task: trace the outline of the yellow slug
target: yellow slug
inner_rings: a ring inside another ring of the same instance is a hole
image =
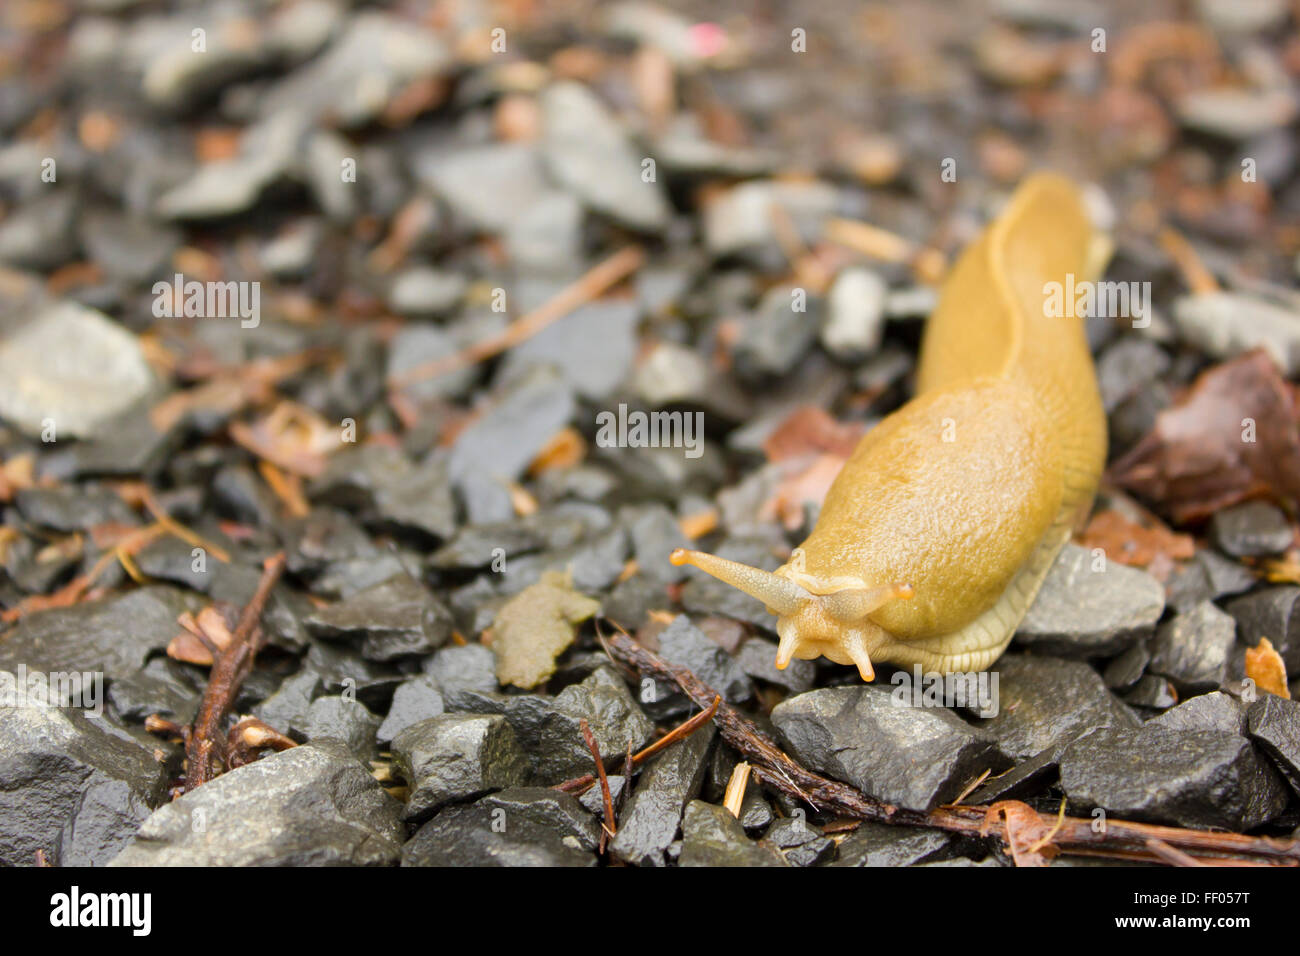
[[[865,435],[830,488],[811,536],[773,573],[694,551],[676,550],[670,560],[692,565],[762,601],[778,619],[778,669],[795,657],[856,665],[864,681],[874,679],[873,660],[944,673],[985,669],[1004,652],[1057,554],[1089,510],[1106,457],[1106,425],[1082,317],[1048,315],[1047,283],[1092,280],[1099,273],[1107,241],[1093,230],[1076,188],[1063,177],[1040,173],[1022,184],[999,217],[967,248],[943,283],[937,308],[927,323],[919,359],[916,396]]]

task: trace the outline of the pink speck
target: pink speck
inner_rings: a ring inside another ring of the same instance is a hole
[[[726,42],[725,32],[721,26],[712,22],[702,22],[690,26],[691,43],[694,51],[700,58],[710,58],[721,52]]]

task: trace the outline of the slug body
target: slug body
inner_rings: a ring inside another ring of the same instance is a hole
[[[1023,183],[998,219],[964,252],[944,282],[937,307],[926,326],[918,365],[917,395],[864,436],[828,492],[813,532],[786,564],[771,573],[694,551],[674,551],[672,563],[693,565],[761,600],[777,618],[779,669],[794,657],[856,664],[864,681],[874,679],[873,660],[944,673],[985,669],[1003,653],[1061,548],[1089,511],[1106,455],[1105,420],[1082,317],[1046,315],[1047,283],[1092,280],[1100,270],[1104,241],[1094,232],[1074,185],[1057,175],[1040,174]]]

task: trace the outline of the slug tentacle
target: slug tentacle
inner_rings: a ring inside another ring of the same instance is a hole
[[[798,610],[800,602],[811,597],[807,591],[796,583],[769,572],[702,552],[678,548],[670,556],[670,562],[675,565],[689,564],[763,602],[773,612],[781,615],[794,613]]]

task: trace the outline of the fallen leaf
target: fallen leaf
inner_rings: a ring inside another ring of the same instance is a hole
[[[1017,867],[1041,867],[1049,865],[1050,860],[1060,851],[1050,842],[1055,830],[1047,826],[1038,812],[1024,802],[1011,800],[997,802],[988,807],[980,835],[987,835],[999,816],[1004,819],[1004,839]]]
[[[801,527],[805,519],[805,509],[809,506],[820,506],[835,479],[842,469],[846,459],[837,454],[825,453],[801,460],[783,463],[789,466],[772,495],[759,510],[759,519],[767,521],[779,519],[785,528],[792,531]]]
[[[496,674],[499,684],[531,689],[548,680],[556,669],[556,659],[573,643],[577,625],[600,612],[600,603],[574,590],[568,574],[553,571],[545,573],[539,581],[520,592],[498,611],[492,629],[491,647],[496,657]]]
[[[1256,647],[1247,649],[1245,656],[1245,676],[1253,681],[1258,689],[1269,692],[1286,699],[1290,699],[1284,662],[1269,640],[1262,637]]]
[[[1088,549],[1101,548],[1110,560],[1136,567],[1146,567],[1158,558],[1189,560],[1195,556],[1195,543],[1191,535],[1175,533],[1162,524],[1156,523],[1145,526],[1130,520],[1116,510],[1098,512],[1092,519],[1079,539],[1079,544]]]
[[[237,615],[233,607],[223,607],[213,604],[202,609],[196,617],[188,612],[182,613],[177,619],[183,630],[168,643],[166,654],[175,660],[209,667],[214,662],[212,654],[199,635],[204,637],[219,650],[224,650],[232,639]]]
[[[778,462],[811,454],[830,453],[846,461],[856,447],[864,432],[864,427],[860,424],[838,422],[822,409],[807,404],[792,411],[763,442],[763,449],[770,462]]]
[[[1268,497],[1293,510],[1300,504],[1300,436],[1294,392],[1265,352],[1256,350],[1204,372],[1176,405],[1160,413],[1151,432],[1110,467],[1110,480],[1143,498],[1178,525],[1203,521],[1218,510],[1251,498]]]

